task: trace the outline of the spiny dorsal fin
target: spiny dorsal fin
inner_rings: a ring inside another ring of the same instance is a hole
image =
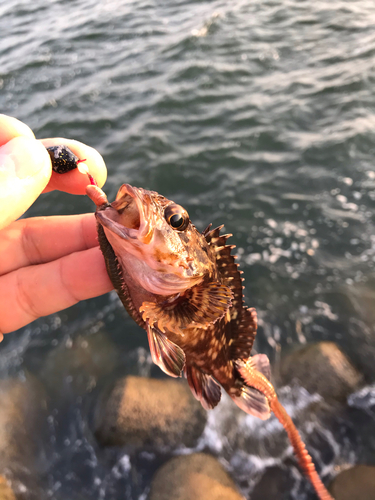
[[[243,308],[241,316],[236,322],[236,326],[235,331],[236,335],[231,345],[231,359],[246,359],[250,356],[257,330],[257,316],[255,308]]]
[[[139,310],[144,321],[148,321],[151,326],[156,326],[163,334],[167,331],[173,332],[180,335],[184,335],[184,330],[193,327],[206,328],[222,318],[226,313],[231,305],[233,295],[231,289],[227,286],[218,282],[204,282],[189,289],[181,296],[160,302],[143,302]]]
[[[212,226],[212,223],[210,223],[205,229],[202,233],[203,236],[205,236],[209,233]]]
[[[212,230],[210,229],[212,225],[213,224],[209,224],[202,234],[205,236],[207,242],[210,243],[212,237],[216,237],[219,236],[221,230],[224,226],[225,225],[221,225]]]
[[[187,364],[185,367],[185,374],[191,390],[196,399],[200,401],[202,405],[206,410],[213,409],[219,402],[221,398],[221,388],[211,376],[204,373],[195,367]]]
[[[243,307],[243,288],[241,279],[238,268],[238,264],[235,263],[235,256],[231,255],[231,250],[236,247],[227,245],[226,242],[231,235],[220,235],[220,230],[224,227],[222,225],[210,231],[205,235],[206,242],[216,250],[216,258],[219,271],[225,282],[229,278],[231,283],[227,283],[230,287],[233,293],[232,310],[239,312]]]
[[[211,230],[206,230],[204,235],[208,244],[213,246],[216,251],[216,256],[218,268],[225,284],[231,288],[233,295],[232,306],[230,310],[230,320],[226,327],[226,332],[231,345],[231,359],[249,358],[256,334],[257,328],[257,318],[255,309],[249,309],[244,306],[243,299],[243,279],[241,276],[242,272],[238,269],[238,265],[235,261],[235,256],[231,255],[231,251],[234,247],[226,244],[226,240],[231,235],[219,235],[223,225]]]
[[[171,341],[161,332],[147,324],[147,332],[151,355],[153,362],[157,365],[168,375],[175,377],[181,377],[185,364],[185,355],[182,349]]]

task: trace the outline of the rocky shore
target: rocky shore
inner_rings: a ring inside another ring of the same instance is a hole
[[[153,477],[148,488],[148,500],[288,500],[291,491],[299,488],[304,498],[314,498],[308,483],[301,479],[293,456],[283,429],[272,421],[262,422],[254,419],[255,431],[244,431],[249,418],[229,402],[221,403],[228,415],[221,430],[237,455],[248,454],[265,458],[269,454],[279,460],[248,477],[242,476],[227,450],[220,454],[201,440],[208,428],[207,413],[193,397],[185,380],[161,379],[119,374],[116,350],[104,334],[99,333],[85,339],[80,337],[50,352],[40,372],[40,380],[28,374],[24,379],[9,379],[0,382],[0,500],[24,500],[37,498],[34,493],[43,490],[43,477],[37,467],[40,442],[44,439],[42,429],[50,415],[49,398],[63,407],[77,401],[90,410],[90,415],[82,415],[89,425],[85,431],[95,448],[104,451],[114,449],[130,450],[131,455],[148,452],[162,458],[153,465]],[[366,417],[357,404],[359,390],[371,381],[344,353],[333,342],[320,342],[301,347],[285,355],[274,368],[274,382],[282,400],[302,390],[310,396],[309,403],[300,407],[295,403],[293,418],[314,458],[318,458],[318,469],[336,500],[369,500],[375,497],[374,466],[365,454],[361,457],[364,463],[356,465],[339,459],[315,424],[338,439],[347,439],[349,448],[357,439],[365,441],[373,423],[373,416]],[[363,431],[356,430],[356,437],[351,436],[350,428],[359,417],[363,419]],[[329,468],[325,471],[322,464],[334,463],[335,471]]]

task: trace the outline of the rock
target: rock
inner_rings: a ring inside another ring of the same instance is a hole
[[[343,346],[352,360],[364,375],[367,381],[371,383],[375,381],[375,365],[374,361],[375,357],[375,324],[371,326],[367,325],[362,321],[355,317],[353,317],[348,320],[349,332],[344,336]]]
[[[24,380],[10,378],[0,381],[0,472],[7,468],[12,470],[19,466],[32,464],[35,460],[35,454],[38,444],[38,438],[45,424],[44,421],[46,406],[45,392],[33,376],[27,375]]]
[[[257,483],[254,488],[251,495],[251,500],[266,500],[270,499],[275,500],[286,500],[290,498],[290,495],[295,483],[291,470],[280,466],[271,466],[266,469],[261,478]]]
[[[60,398],[65,395],[70,399],[72,395],[82,395],[92,390],[96,385],[98,379],[110,373],[117,362],[118,354],[115,347],[104,333],[100,331],[90,335],[78,336],[73,339],[69,339],[64,343],[60,345],[49,354],[46,360],[41,374],[41,378],[51,394],[58,394]]]
[[[348,395],[359,387],[362,381],[362,375],[356,370],[347,357],[339,348],[337,345],[331,342],[320,342],[315,344],[311,344],[298,349],[281,359],[279,371],[280,380],[277,382],[282,385],[287,385],[294,381],[307,390],[311,394],[316,393],[320,394],[325,400],[345,400]]]
[[[5,477],[0,475],[0,500],[16,500],[16,497],[14,492]]]
[[[157,471],[152,481],[149,500],[243,500],[243,496],[238,491],[233,481],[217,460],[212,456],[202,453],[195,453],[195,454],[176,457],[170,460]]]
[[[375,291],[372,282],[368,283],[353,283],[350,285],[343,286],[341,292],[349,299],[351,308],[351,316],[355,318],[360,318],[368,325],[375,326]]]
[[[332,482],[329,488],[330,492],[336,500],[373,500],[375,497],[375,466],[357,465],[340,473]]]
[[[133,376],[128,376],[117,380],[109,396],[99,397],[97,406],[94,412],[94,432],[99,442],[103,445],[161,446],[176,447],[182,444],[189,447],[194,445],[204,429],[207,417],[206,412],[192,395],[186,382],[167,379],[159,380]]]
[[[46,409],[47,405],[45,392],[43,388],[33,376],[26,374],[23,379],[11,378],[0,381],[0,474],[5,473],[7,478],[11,479],[12,489],[7,484],[6,480],[0,480],[0,500],[7,499],[13,499],[12,492],[14,490],[17,500],[33,500],[40,497],[40,493],[36,465],[40,450],[40,445],[46,424]]]

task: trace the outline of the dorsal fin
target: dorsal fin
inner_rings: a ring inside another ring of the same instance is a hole
[[[247,359],[250,355],[256,334],[257,328],[257,316],[254,308],[249,309],[244,306],[243,297],[243,288],[241,274],[235,261],[235,256],[231,255],[231,250],[235,247],[225,244],[230,235],[219,235],[223,225],[211,230],[209,225],[203,234],[208,244],[213,247],[216,253],[217,265],[224,282],[231,290],[233,294],[232,305],[230,312],[230,319],[225,328],[227,335],[231,345],[231,359]]]
[[[205,233],[205,238],[208,244],[216,250],[216,258],[219,271],[225,282],[231,288],[233,295],[232,305],[233,313],[243,308],[243,290],[242,281],[238,267],[238,264],[235,263],[235,257],[231,255],[231,251],[234,247],[226,244],[227,239],[231,236],[230,234],[224,235],[220,235],[220,230],[224,227],[222,225]]]
[[[269,359],[266,354],[256,354],[250,358],[250,364],[252,368],[258,371],[264,375],[270,382],[271,378],[271,369]]]
[[[257,316],[255,308],[243,308],[241,316],[235,320],[235,328],[232,324],[235,337],[231,346],[231,359],[245,359],[249,357],[253,346],[257,330]]]
[[[212,223],[210,223],[205,229],[202,233],[203,236],[205,236],[209,233],[212,226]]]

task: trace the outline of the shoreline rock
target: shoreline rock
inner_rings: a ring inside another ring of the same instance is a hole
[[[339,473],[332,482],[329,487],[329,489],[335,500],[373,500],[375,497],[375,466],[357,465]]]
[[[183,445],[189,447],[194,446],[204,429],[207,418],[206,412],[192,394],[186,382],[169,379],[155,379],[133,376],[127,376],[117,380],[107,396],[99,396],[94,412],[93,425],[94,434],[101,445],[106,446],[121,446],[128,445],[138,447],[150,446],[175,448]]]
[[[164,464],[156,473],[152,480],[150,492],[148,500],[244,500],[244,498],[238,491],[234,482],[216,458],[204,453],[194,453],[190,455],[184,455],[173,458]]]
[[[19,500],[26,498],[30,500],[39,497],[38,457],[45,427],[47,401],[44,389],[35,377],[27,373],[23,379],[15,378],[0,380],[0,489],[0,499],[7,499],[12,499],[11,491],[15,492],[15,497]],[[1,474],[5,475],[7,479],[1,480]]]
[[[353,365],[349,359],[334,342],[319,342],[296,349],[281,359],[278,369],[277,385],[290,385],[294,381],[307,390],[311,394],[318,393],[326,401],[330,401],[334,400],[342,402],[346,400],[347,396],[358,388],[363,382],[363,376]]]
[[[11,486],[7,480],[4,476],[0,475],[0,500],[16,500],[16,496]]]

